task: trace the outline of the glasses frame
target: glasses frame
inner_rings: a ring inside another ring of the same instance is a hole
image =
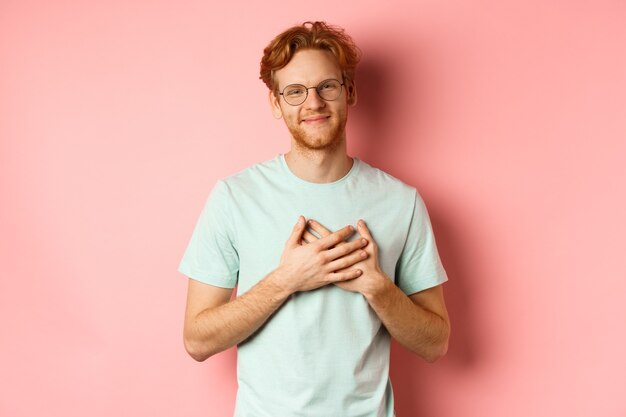
[[[332,79],[326,79],[320,82],[317,86],[311,87],[307,87],[301,84],[296,83],[285,86],[281,92],[278,93],[281,95],[286,103],[292,106],[298,106],[303,104],[308,98],[309,90],[311,89],[315,89],[318,96],[321,99],[325,101],[334,101],[338,99],[343,91],[343,87],[345,84],[345,82],[339,82],[341,81],[336,79],[330,78]],[[288,102],[283,93],[287,88],[297,86],[305,88],[306,93],[303,100],[298,104],[292,104]],[[321,86],[328,81],[335,81],[339,83],[340,87],[340,91],[336,99],[326,99],[321,96],[320,91]]]

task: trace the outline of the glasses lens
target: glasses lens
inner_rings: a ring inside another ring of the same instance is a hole
[[[305,101],[308,91],[304,85],[293,84],[286,87],[283,91],[283,96],[285,100],[288,104],[294,105],[298,105]]]
[[[326,80],[321,83],[317,88],[318,93],[322,99],[331,101],[337,99],[341,93],[341,85],[339,81],[330,79],[332,80]]]

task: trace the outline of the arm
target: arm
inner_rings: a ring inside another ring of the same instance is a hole
[[[290,295],[272,283],[272,275],[280,272],[273,271],[246,293],[229,302],[232,289],[222,288],[202,283],[193,279],[189,280],[184,326],[184,345],[188,353],[197,361],[203,361],[214,354],[222,351],[241,342],[257,330],[286,300]]]
[[[363,250],[368,254],[367,258],[352,266],[363,270],[363,275],[356,279],[344,282],[338,282],[334,284],[348,291],[359,292],[363,295],[381,320],[391,335],[400,343],[429,362],[433,362],[446,353],[450,331],[449,317],[445,305],[442,286],[440,285],[407,296],[381,269],[378,260],[378,247],[367,226],[364,222],[358,221],[359,233],[369,242]],[[316,221],[310,220],[310,227],[322,236],[326,236],[331,232]],[[306,242],[315,242],[318,238],[306,231],[303,236]],[[338,246],[346,244],[342,241]]]
[[[405,347],[431,363],[437,360],[447,352],[450,332],[450,323],[444,299],[442,284],[407,296],[387,277],[381,276],[379,280],[380,285],[374,286],[375,290],[364,294],[371,307],[376,313],[392,336]]]
[[[332,248],[355,231],[347,226],[312,245],[301,245],[301,237],[306,225],[300,218],[286,243],[278,268],[270,273],[244,294],[229,302],[232,290],[213,286],[190,279],[186,307],[183,337],[186,350],[196,361],[203,361],[211,356],[243,341],[258,329],[288,299],[290,295],[299,291],[308,291],[331,283],[353,279],[359,276],[360,270],[347,268],[363,259],[360,248],[366,244],[359,240],[336,248]]]

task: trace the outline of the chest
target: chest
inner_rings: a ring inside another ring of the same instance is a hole
[[[253,193],[237,196],[238,203],[233,209],[236,232],[236,246],[240,262],[238,294],[246,291],[279,265],[286,241],[292,232],[299,215],[315,220],[333,232],[347,225],[356,226],[358,219],[364,219],[378,247],[378,257],[381,268],[393,280],[395,267],[404,245],[412,208],[391,203],[382,196],[372,192],[332,193],[313,195],[302,192],[284,192],[277,193],[268,193],[256,195]],[[357,231],[345,241],[351,241],[360,237]]]

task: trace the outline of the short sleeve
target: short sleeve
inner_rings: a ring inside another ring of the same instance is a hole
[[[429,216],[424,201],[415,189],[415,198],[412,215],[406,241],[396,266],[395,276],[397,284],[404,293],[408,295],[427,289],[446,282],[448,278],[440,260]]]
[[[223,180],[218,180],[211,191],[194,229],[189,243],[179,265],[178,271],[189,277],[204,283],[226,288],[234,288],[237,282],[239,267],[239,258],[235,244],[233,222],[229,215],[230,195],[228,187]]]

